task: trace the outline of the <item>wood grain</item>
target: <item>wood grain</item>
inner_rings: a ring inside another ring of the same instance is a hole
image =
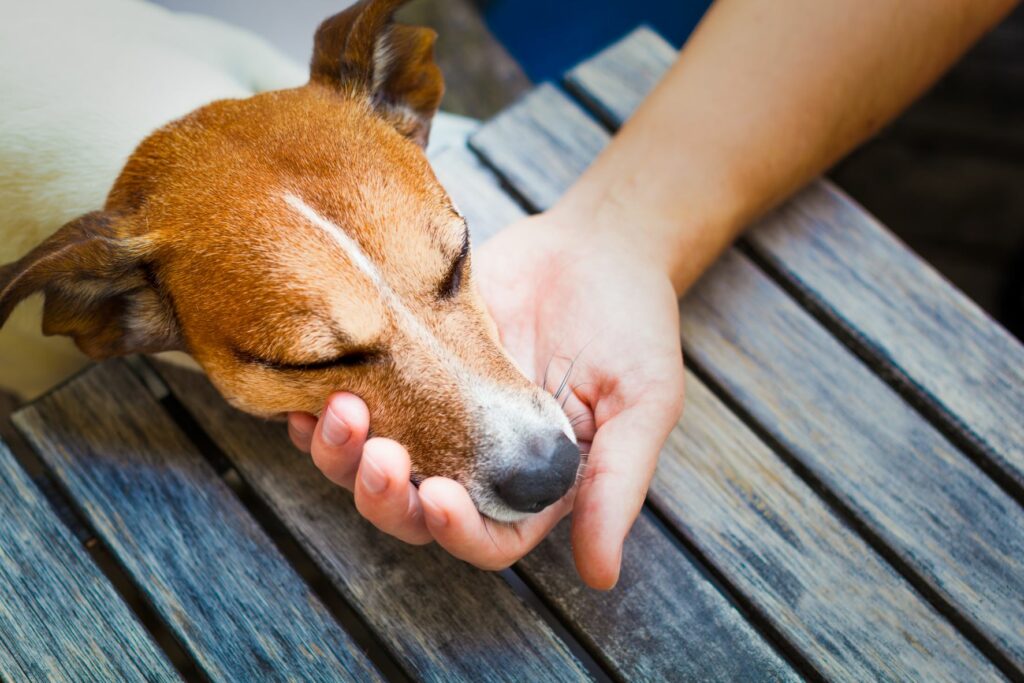
[[[76,539],[52,512],[46,500],[18,464],[5,444],[0,441],[0,680],[18,680],[82,682],[177,680],[178,675]]]
[[[122,361],[112,361],[94,368],[15,414],[17,425],[191,656],[210,680],[318,679],[379,680],[375,670],[230,491]]]
[[[682,301],[682,336],[686,352],[774,439],[795,458],[931,590],[950,605],[1015,666],[1024,667],[1024,510],[885,384],[743,256],[734,251],[726,254]]]
[[[800,676],[773,650],[698,567],[691,556],[677,548],[645,511],[638,519],[625,543],[620,581],[614,589],[605,593],[587,588],[577,576],[572,555],[569,519],[562,522],[540,546],[516,566],[524,577],[534,587],[617,679],[625,681],[801,681]]]
[[[823,504],[813,491],[799,478],[691,373],[687,377],[687,407],[681,424],[672,432],[661,457],[650,495],[654,505],[757,606],[828,680],[917,680],[926,681],[1002,680],[999,672],[889,566]]]
[[[747,233],[747,242],[772,272],[803,295],[814,308],[844,330],[861,353],[935,414],[944,425],[960,435],[998,475],[1005,478],[1018,496],[1024,496],[1024,347],[977,306],[831,183],[820,179],[758,223]],[[566,81],[571,90],[615,127],[625,121],[676,58],[676,50],[650,29],[639,29],[569,73]]]
[[[762,220],[749,234],[749,243],[756,253],[827,316],[845,328],[872,363],[895,375],[900,384],[936,409],[1006,477],[1016,483],[1013,489],[1024,498],[1024,346],[831,183],[820,181]]]
[[[666,446],[650,494],[657,507],[711,561],[824,677],[851,680],[886,679],[951,680],[998,678],[998,672],[857,535],[847,528],[785,464],[691,374],[688,378],[687,412]],[[678,565],[687,565],[684,558],[664,548],[665,542],[642,516],[624,555],[626,566],[620,588],[609,594],[592,593],[574,581],[564,528],[518,566],[553,606],[602,652],[607,664],[627,678],[667,673],[682,660],[709,667],[699,672],[691,670],[692,678],[719,678],[713,641],[702,637],[699,653],[680,646],[678,631],[694,628],[683,621],[700,609],[688,595],[698,591],[699,582],[679,588],[692,578]],[[458,181],[472,187],[495,182],[490,175],[461,165]],[[632,624],[655,622],[662,606],[678,616],[664,618],[662,630],[645,629],[637,642]],[[532,146],[525,153],[539,153]]]
[[[282,424],[260,421],[230,408],[204,377],[188,370],[161,364],[158,369],[172,391],[230,460],[247,483],[259,494],[408,672],[417,679],[436,681],[511,681],[534,680],[575,681],[588,678],[588,674],[543,621],[496,574],[479,571],[455,559],[436,546],[411,547],[380,532],[359,515],[349,494],[325,479],[308,458],[292,446]]]

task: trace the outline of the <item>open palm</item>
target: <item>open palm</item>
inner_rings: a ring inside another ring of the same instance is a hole
[[[676,296],[668,278],[626,245],[587,238],[580,226],[564,225],[552,214],[541,214],[507,228],[479,249],[474,266],[477,279],[505,346],[526,374],[560,398],[585,451],[589,453],[573,506],[573,542],[577,567],[587,584],[607,588],[617,579],[622,543],[642,506],[661,445],[681,413],[683,398],[683,377]]]

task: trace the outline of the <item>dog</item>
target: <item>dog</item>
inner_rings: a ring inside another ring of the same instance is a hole
[[[68,338],[91,359],[175,351],[188,353],[231,405],[259,417],[276,418],[290,411],[319,412],[328,394],[341,388],[361,396],[369,407],[374,434],[396,439],[410,450],[414,481],[439,474],[464,484],[481,513],[499,521],[514,522],[561,499],[575,481],[581,455],[566,417],[552,396],[526,378],[506,352],[475,284],[467,224],[435,177],[423,151],[445,87],[433,55],[433,31],[394,23],[393,13],[404,0],[363,0],[323,22],[316,31],[308,81],[297,87],[214,101],[152,132],[131,152],[102,207],[72,219],[0,271],[0,324],[7,320],[18,303],[36,293],[43,293],[42,332]]]

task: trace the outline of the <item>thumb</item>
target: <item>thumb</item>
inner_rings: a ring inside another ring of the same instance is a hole
[[[619,576],[623,543],[642,508],[656,465],[660,449],[679,415],[677,411],[645,403],[636,405],[620,413],[600,426],[595,436],[573,511],[572,537],[576,567],[584,582],[594,588],[605,590],[613,588]]]

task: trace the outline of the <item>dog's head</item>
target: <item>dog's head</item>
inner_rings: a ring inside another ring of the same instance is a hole
[[[410,448],[415,477],[446,475],[466,485],[482,513],[509,521],[553,503],[574,482],[579,456],[567,420],[552,398],[525,378],[505,354],[473,280],[467,227],[433,174],[422,150],[444,89],[441,74],[432,60],[433,32],[392,23],[396,0],[366,0],[325,21],[317,31],[309,84],[296,89],[212,103],[152,134],[136,149],[112,189],[105,208],[69,223],[19,261],[0,268],[0,323],[26,295],[44,292],[44,333],[68,335],[92,358],[178,349],[192,354],[229,402],[250,413],[270,417],[297,410],[317,413],[332,390],[350,390],[368,402],[374,433],[396,439]]]

